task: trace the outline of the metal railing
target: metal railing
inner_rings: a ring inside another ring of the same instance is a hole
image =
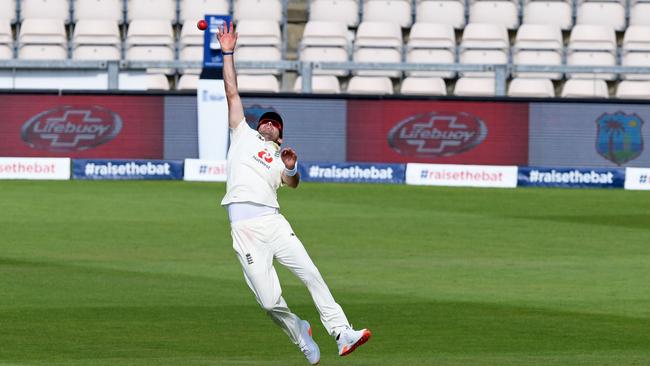
[[[302,77],[302,91],[308,93],[312,91],[312,77],[315,70],[344,70],[357,71],[361,70],[384,71],[426,71],[463,73],[468,72],[493,73],[495,80],[495,95],[500,96],[506,95],[507,79],[517,73],[547,73],[620,74],[650,74],[650,67],[601,66],[533,65],[493,64],[457,64],[391,63],[320,62],[280,61],[278,62],[238,62],[236,66],[240,69],[259,69],[293,71],[298,72]],[[115,90],[119,88],[119,71],[143,70],[156,68],[175,69],[201,69],[202,62],[173,61],[78,61],[68,60],[54,61],[32,60],[0,60],[0,70],[10,70],[14,73],[18,70],[96,70],[108,73],[108,90]]]

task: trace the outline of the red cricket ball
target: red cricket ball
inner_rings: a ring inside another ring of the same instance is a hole
[[[202,19],[203,20],[199,20],[197,24],[198,29],[204,31],[202,30],[206,30],[208,25],[206,21]]]

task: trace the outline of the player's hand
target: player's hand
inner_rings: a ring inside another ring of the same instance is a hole
[[[281,158],[286,168],[290,170],[294,169],[297,161],[297,154],[293,149],[289,148],[283,148],[281,151]]]
[[[217,38],[221,46],[222,52],[232,52],[235,48],[238,35],[234,30],[234,25],[231,20],[229,27],[225,21],[222,25],[218,27],[217,34]]]

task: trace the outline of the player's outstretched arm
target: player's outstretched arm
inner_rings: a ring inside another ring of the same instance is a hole
[[[218,29],[217,37],[221,46],[223,54],[223,75],[226,95],[229,113],[229,128],[236,128],[244,118],[244,111],[240,96],[238,91],[236,74],[234,62],[234,54],[237,38],[237,34],[234,30],[234,26],[231,20],[229,25],[225,23]]]
[[[282,181],[288,186],[292,188],[297,188],[300,180],[300,176],[297,170],[297,154],[293,149],[289,148],[285,148],[281,150],[281,159],[285,165],[285,169],[282,174]]]

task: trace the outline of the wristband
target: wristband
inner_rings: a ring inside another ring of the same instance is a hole
[[[222,55],[233,55],[234,53],[234,51],[226,52],[227,51],[222,51]]]
[[[290,177],[295,176],[297,173],[298,169],[297,164],[298,166],[297,160],[296,163],[293,169],[290,170],[285,167],[284,170],[285,175],[289,176]]]

